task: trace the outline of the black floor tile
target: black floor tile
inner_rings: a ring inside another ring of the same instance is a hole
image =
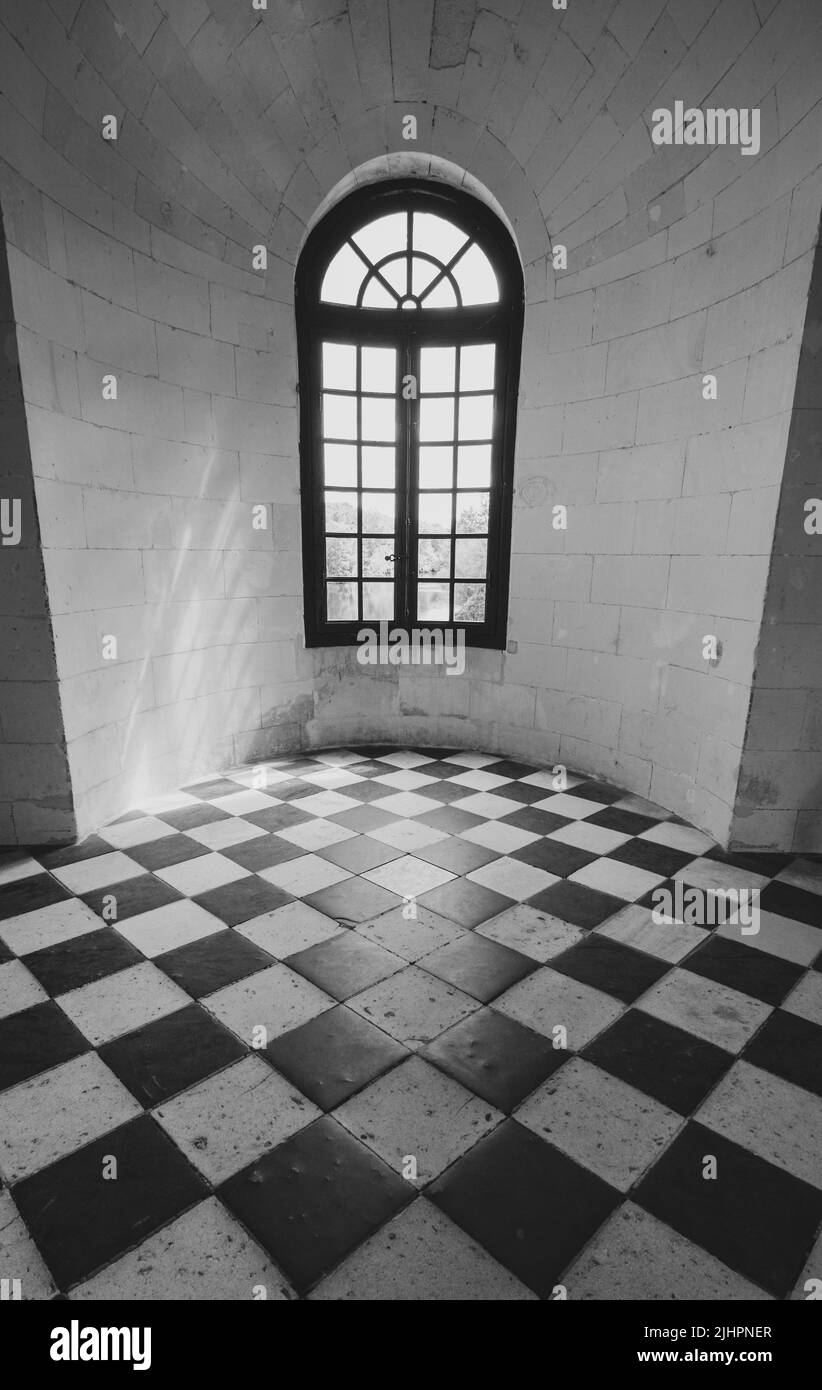
[[[271,809],[267,808],[261,811],[245,814],[242,819],[255,826],[271,833],[303,823],[313,818],[309,812],[299,810],[298,806],[285,803],[281,805],[273,805]],[[233,849],[238,850],[246,846],[234,846]],[[254,844],[253,840],[245,844]],[[307,784],[301,784],[304,788]]]
[[[596,933],[591,933],[579,942],[553,958],[549,963],[553,969],[629,1004],[643,994],[671,968],[669,964]]]
[[[658,823],[655,818],[641,815],[610,805],[585,818],[587,823],[620,832],[636,836]]]
[[[180,900],[184,895],[149,872],[81,895],[81,899],[104,921],[116,923]],[[115,913],[112,917],[112,898]]]
[[[526,806],[545,799],[545,789],[534,785],[515,781],[493,789],[493,794],[510,800],[521,805]],[[490,771],[496,773],[496,768],[491,768]]]
[[[561,877],[567,877],[600,857],[587,851],[549,839],[540,839],[512,852],[511,857]]]
[[[822,895],[800,889],[789,884],[780,882],[772,882],[762,889],[759,899],[760,911],[767,911],[817,927],[822,929]],[[822,935],[819,942],[822,950]]]
[[[229,813],[215,807],[205,802],[162,811],[157,818],[181,832],[229,818]]]
[[[498,914],[512,905],[512,899],[460,877],[450,881],[421,895],[418,900],[419,905],[428,909],[466,929],[470,929]]]
[[[90,932],[32,953],[26,956],[26,966],[51,996],[67,992],[144,961],[145,957],[139,950],[107,925],[98,931]]]
[[[183,790],[186,794],[210,801],[241,792],[245,789],[243,785],[227,778],[214,778],[206,781],[186,786]]]
[[[658,1218],[704,1248],[733,1269],[777,1297],[784,1297],[792,1288],[801,1271],[822,1216],[822,1193],[705,1127],[690,1121],[635,1190],[634,1200]],[[705,1155],[716,1157],[718,1177],[712,1181],[703,1177]]]
[[[589,780],[569,789],[569,793],[575,797],[580,797],[608,805],[625,797],[625,791],[606,783],[593,780]]]
[[[341,794],[349,797],[365,805],[371,802],[378,801],[391,794],[393,789],[373,779],[369,779],[358,783],[354,783],[340,788]],[[303,782],[303,789],[315,792],[321,789]],[[385,766],[382,770],[381,776],[396,770]]]
[[[293,895],[253,874],[247,877],[227,883],[195,897],[194,901],[206,910],[229,926],[234,926],[276,909],[293,900]]]
[[[504,817],[504,823],[538,835],[545,836],[566,826],[571,823],[570,819],[529,805]]]
[[[129,857],[146,869],[153,872],[202,856],[211,852],[209,848],[184,833],[179,832],[128,849]]]
[[[528,900],[528,905],[580,927],[590,929],[599,925],[626,906],[625,900],[576,883],[563,881],[547,888]]]
[[[568,1053],[554,1048],[551,1041],[490,1008],[484,1006],[443,1033],[421,1050],[420,1055],[493,1106],[508,1113],[536,1088],[566,1060]]]
[[[457,805],[444,805],[414,818],[420,823],[451,835],[455,835],[484,823],[483,818],[472,813],[461,810]]]
[[[59,1287],[64,1290],[87,1277],[208,1194],[206,1184],[153,1119],[143,1115],[16,1184],[14,1199]],[[117,1163],[117,1179],[102,1180],[105,1163],[113,1157]]]
[[[469,932],[417,961],[416,965],[484,1003],[488,1003],[537,969],[537,961],[484,936]]]
[[[293,969],[338,1001],[343,1001],[405,967],[405,962],[374,943],[368,941],[353,931],[338,934],[286,958],[289,968]]]
[[[403,1046],[364,1019],[341,1005],[325,1012],[307,1023],[273,1040],[265,1051],[275,1068],[298,1088],[301,1093],[325,1111],[333,1109],[409,1055]]]
[[[90,835],[83,840],[68,846],[55,848],[43,847],[33,849],[31,853],[45,869],[51,870],[112,852],[113,846],[97,835]]]
[[[456,836],[414,850],[415,856],[457,875],[465,875],[501,857],[500,853]]]
[[[772,1005],[779,1005],[804,972],[804,967],[739,942],[710,933],[705,941],[682,962],[684,968],[693,973],[712,980]]]
[[[209,994],[272,965],[274,959],[265,951],[233,929],[227,929],[155,957],[153,963],[196,999]]]
[[[103,1061],[146,1109],[153,1107],[220,1070],[247,1054],[247,1048],[198,1004],[192,1004],[100,1047],[98,1051]]]
[[[303,897],[303,901],[328,917],[344,925],[354,923],[359,924],[402,904],[403,898],[376,884],[361,878],[353,877]]]
[[[363,805],[328,817],[332,821],[360,833],[366,833],[393,823],[396,824],[401,818],[390,813],[369,805]]]
[[[445,1213],[543,1299],[549,1298],[562,1272],[618,1204],[621,1196],[605,1182],[550,1146],[510,1118],[455,1163],[427,1189],[427,1194]]]
[[[287,862],[304,854],[304,850],[291,843],[273,831],[232,846],[226,847],[220,851],[223,856],[254,873]]]
[[[89,1050],[89,1042],[57,1005],[51,999],[0,1020],[0,1090],[4,1090],[40,1073],[70,1060]]]
[[[776,1009],[743,1052],[744,1060],[822,1097],[822,1027],[782,1009]]]
[[[723,851],[720,847],[715,846],[706,851],[705,857],[770,878],[775,878],[790,862],[793,856],[786,854],[766,853],[732,852]]]
[[[443,779],[434,783],[415,789],[415,793],[428,798],[442,805],[449,805],[460,802],[473,793],[471,788]],[[466,768],[457,768],[456,771],[466,772]]]
[[[735,1061],[732,1054],[685,1031],[636,1009],[630,1009],[581,1051],[584,1058],[680,1114],[689,1115],[697,1108]]]
[[[416,1190],[330,1117],[323,1117],[229,1180],[219,1190],[220,1198],[265,1248],[298,1292],[305,1293],[357,1246],[413,1199]]]
[[[0,887],[0,921],[26,913],[33,912],[69,898],[73,895],[48,873],[42,873],[29,876]]]
[[[316,851],[320,856],[354,874],[362,874],[402,856],[402,851],[369,836],[361,834]]]
[[[693,855],[648,840],[632,839],[609,852],[609,858],[670,878],[686,864],[695,859]],[[587,818],[590,824],[597,818]]]
[[[514,779],[520,779],[532,775],[540,769],[517,761],[507,759],[503,759],[487,766],[486,770],[497,776],[508,777]]]

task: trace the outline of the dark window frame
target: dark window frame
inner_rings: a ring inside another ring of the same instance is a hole
[[[354,645],[361,629],[379,627],[376,619],[329,623],[325,616],[325,546],[322,445],[322,342],[327,341],[397,347],[398,384],[407,373],[418,374],[420,346],[441,342],[460,346],[474,342],[496,343],[496,374],[494,388],[495,434],[492,461],[485,621],[478,623],[414,618],[416,590],[417,452],[412,405],[397,390],[397,465],[396,496],[396,532],[391,545],[395,560],[395,613],[388,626],[463,631],[466,645],[494,649],[506,648],[516,422],[524,310],[524,283],[521,263],[509,232],[490,208],[464,191],[426,180],[402,179],[368,185],[343,198],[309,234],[299,259],[295,281],[300,415],[300,459],[305,633],[306,647]],[[332,256],[357,228],[380,215],[411,208],[440,214],[469,234],[487,255],[499,282],[499,299],[495,304],[455,308],[379,309],[321,303],[319,296],[323,275]]]

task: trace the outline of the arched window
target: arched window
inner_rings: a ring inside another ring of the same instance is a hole
[[[464,629],[467,644],[499,648],[505,646],[515,421],[523,310],[523,275],[510,235],[490,209],[467,194],[440,184],[404,180],[373,185],[345,198],[309,235],[298,265],[296,290],[301,416],[301,467],[306,641],[309,646],[354,643],[360,630],[385,621],[407,629],[432,626]]]

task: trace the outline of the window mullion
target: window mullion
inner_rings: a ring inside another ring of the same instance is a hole
[[[399,552],[402,557],[401,609],[398,615],[399,624],[409,630],[413,624],[415,609],[414,599],[416,574],[415,557],[417,469],[416,444],[418,432],[418,352],[415,347],[413,335],[409,328],[405,331],[398,355],[401,366],[401,382],[400,397],[402,416],[402,443],[400,465],[403,474],[398,496],[401,500],[398,527],[400,538]],[[415,384],[415,389],[408,393],[401,386],[410,380]]]

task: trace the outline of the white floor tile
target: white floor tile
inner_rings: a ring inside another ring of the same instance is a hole
[[[758,931],[753,934],[743,934],[741,924],[726,923],[716,928],[716,934],[724,938],[740,941],[749,946],[801,965],[811,965],[822,950],[822,932],[819,928],[760,909],[758,916]]]
[[[0,862],[0,887],[8,884],[43,872],[43,867],[35,858],[20,852]]]
[[[697,1121],[805,1182],[822,1190],[822,1099],[770,1073],[739,1059],[695,1114]]]
[[[178,891],[190,897],[206,892],[249,875],[249,870],[216,852],[212,852],[156,871],[157,877],[162,879]]]
[[[117,924],[117,931],[147,957],[151,958],[224,930],[225,924],[199,905],[186,898],[129,918]]]
[[[681,825],[667,821],[641,832],[637,838],[643,839],[699,857],[714,845],[710,837],[689,826]]]
[[[511,783],[513,779],[501,776],[492,772],[480,769],[473,769],[465,772],[460,773],[449,779],[449,784],[467,788],[474,791],[492,791],[501,786]]]
[[[556,917],[524,904],[518,904],[477,926],[476,932],[542,963],[547,961],[582,940],[586,933],[581,929]]]
[[[436,843],[447,838],[447,833],[411,819],[400,819],[381,827],[368,831],[370,837],[394,848],[411,851]]]
[[[173,826],[153,816],[141,816],[136,818],[110,825],[99,831],[99,837],[118,849],[126,849],[155,841],[177,833]]]
[[[341,933],[344,929],[334,921],[303,902],[294,901],[238,925],[235,930],[280,960]]]
[[[249,1046],[264,1046],[274,1038],[310,1020],[336,1005],[336,1001],[282,963],[276,962],[269,967],[203,998],[200,1003]]]
[[[54,876],[72,892],[77,894],[90,893],[106,886],[144,874],[147,870],[120,851],[114,851],[50,870]]]
[[[625,1011],[625,1006],[610,996],[552,970],[549,966],[545,966],[514,986],[494,1001],[494,1009],[546,1036],[557,1039],[562,1036],[554,1030],[565,1028],[568,1050],[577,1052]]]
[[[437,809],[437,803],[428,797],[422,796],[414,792],[389,792],[386,796],[370,803],[378,811],[392,814],[402,818],[412,818],[422,814],[429,813]]]
[[[469,873],[466,878],[494,891],[516,900],[520,900],[530,898],[559,881],[558,877],[536,867],[509,857],[504,856]]]
[[[375,783],[392,791],[402,791],[406,792],[415,791],[424,786],[434,783],[437,779],[428,775],[408,769],[402,769],[394,772],[387,772],[372,779]]]
[[[696,858],[674,873],[673,879],[708,890],[726,891],[730,889],[763,889],[770,880],[764,876],[707,858]]]
[[[569,876],[570,881],[634,902],[659,884],[665,881],[665,875],[653,873],[611,858],[603,857],[576,871]]]
[[[796,859],[776,876],[776,880],[806,891],[822,895],[822,863],[803,858]],[[0,873],[0,883],[3,877]]]
[[[230,793],[214,800],[210,803],[217,809],[231,815],[243,816],[270,809],[278,803],[272,797],[257,789],[246,789]]]
[[[635,1007],[652,1016],[681,1028],[732,1053],[738,1053],[772,1011],[771,1007],[733,989],[676,967],[636,1002]]]
[[[147,961],[60,995],[58,1001],[62,1009],[95,1047],[187,1006],[191,1003],[190,997],[159,969]]]
[[[537,809],[548,811],[553,814],[571,819],[584,819],[606,809],[602,803],[581,797],[576,797],[571,793],[558,793],[532,804]]]
[[[320,1116],[320,1110],[259,1057],[249,1056],[157,1107],[152,1114],[191,1162],[212,1184],[217,1185],[265,1154]]]
[[[419,897],[425,892],[441,885],[456,877],[453,873],[409,855],[374,868],[361,876],[366,879],[405,897]]]
[[[496,795],[492,792],[471,793],[464,798],[454,802],[454,806],[460,810],[485,818],[497,820],[512,814],[522,809],[521,804],[508,798]]]
[[[22,1301],[40,1301],[52,1299],[57,1292],[57,1287],[8,1191],[0,1191],[0,1266],[2,1277],[20,1281],[20,1297]]]
[[[521,829],[504,821],[497,820],[484,823],[459,832],[460,837],[489,849],[505,854],[509,854],[540,838],[536,834]]]
[[[674,964],[680,961],[708,937],[705,929],[669,920],[658,923],[654,921],[652,907],[632,904],[595,929],[597,933]]]
[[[801,978],[781,1005],[783,1009],[808,1021],[822,1027],[822,973],[814,971],[808,973]]]
[[[546,838],[577,847],[599,855],[608,854],[626,842],[631,836],[602,827],[589,824],[580,819],[549,834]]]
[[[349,872],[314,854],[307,853],[299,857],[260,871],[258,876],[296,897],[303,897],[342,881],[352,876]]]
[[[78,899],[66,899],[43,908],[0,921],[0,937],[16,955],[22,956],[100,929],[101,920],[88,905]]]
[[[268,832],[238,816],[233,816],[226,819],[208,823],[202,826],[193,828],[184,832],[192,839],[214,851],[230,847],[264,835]]]
[[[276,831],[281,838],[307,851],[319,850],[355,836],[354,831],[320,817]]]
[[[333,790],[323,790],[302,798],[292,804],[300,811],[312,815],[325,818],[359,808],[362,804],[359,800]]]
[[[12,960],[0,966],[0,1019],[5,1018],[43,1002],[49,997],[37,980],[20,960]]]

